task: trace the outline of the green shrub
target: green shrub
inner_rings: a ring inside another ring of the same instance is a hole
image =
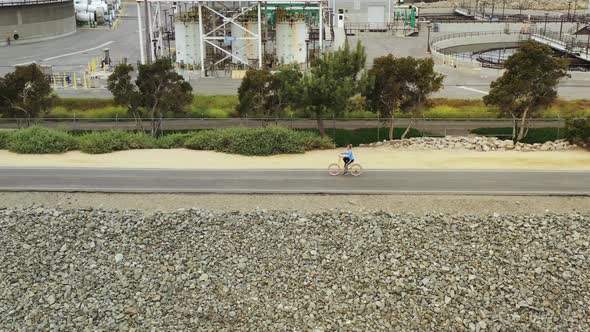
[[[571,143],[578,144],[590,143],[590,118],[572,118],[567,120],[566,121],[565,136]]]
[[[9,140],[11,135],[11,131],[5,130],[0,130],[0,150],[3,150],[8,149]]]
[[[446,105],[439,105],[425,111],[424,116],[428,118],[493,118],[498,117],[498,112],[490,108],[483,106],[465,106],[460,108],[452,106]]]
[[[50,111],[46,117],[49,118],[65,118],[94,119],[113,119],[117,117],[121,118],[127,116],[127,111],[124,107],[116,106],[109,106],[100,108],[84,110],[80,110],[74,109],[75,110],[67,109],[62,106],[57,106],[50,110]]]
[[[67,133],[62,131],[54,130],[45,128],[31,127],[33,128],[24,129],[13,132],[10,136],[8,147],[10,151],[25,154],[38,154],[61,153],[77,149],[78,145],[76,139]]]
[[[239,103],[237,95],[235,96],[194,96],[193,102],[191,103],[190,110],[191,117],[220,118],[228,118],[234,116],[236,112],[236,107]]]
[[[183,148],[188,140],[191,136],[191,134],[185,133],[173,133],[175,134],[170,134],[159,137],[156,143],[157,147],[163,149],[168,149]]]
[[[317,135],[307,132],[294,131],[283,127],[273,126],[264,128],[235,128],[216,130],[208,130],[195,133],[187,141],[185,147],[197,150],[212,150],[222,152],[246,155],[256,155],[260,156],[289,153],[301,153],[307,150],[318,148],[323,148],[334,147],[329,138],[322,139]]]
[[[83,111],[100,108],[108,107],[114,105],[113,99],[93,98],[58,98],[53,105],[60,106],[67,110],[78,110]]]
[[[209,118],[229,118],[233,112],[228,112],[228,111],[216,108],[212,108],[207,110],[204,112],[204,117]]]
[[[99,154],[132,149],[149,149],[157,146],[156,141],[154,138],[142,132],[136,132],[116,131],[112,131],[94,132],[83,135],[79,138],[81,151],[91,154]]]
[[[369,111],[363,110],[359,110],[361,111],[351,111],[344,114],[344,117],[350,119],[370,119],[377,118],[377,114]]]

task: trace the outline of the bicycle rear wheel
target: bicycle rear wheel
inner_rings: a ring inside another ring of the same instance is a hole
[[[336,163],[334,163],[330,165],[329,164],[328,171],[331,176],[336,176],[340,174],[341,173],[341,169],[339,165]]]
[[[362,171],[362,166],[359,164],[354,164],[350,166],[349,165],[349,170],[352,175],[356,177],[357,176],[361,175]]]

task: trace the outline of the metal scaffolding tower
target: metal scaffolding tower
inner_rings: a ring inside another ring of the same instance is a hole
[[[216,65],[228,59],[234,59],[245,65],[250,66],[249,62],[240,55],[229,52],[217,43],[228,39],[233,40],[255,40],[257,44],[258,59],[257,66],[262,69],[264,56],[262,27],[263,21],[262,8],[271,5],[312,5],[319,8],[319,48],[321,53],[324,49],[324,21],[328,0],[284,1],[245,0],[241,1],[229,0],[179,0],[175,1],[169,0],[137,0],[140,54],[142,63],[146,63],[163,55],[163,32],[161,3],[176,4],[180,6],[186,4],[198,8],[199,39],[201,76],[205,77],[206,62],[207,58],[206,49],[207,44],[225,56],[212,65]],[[256,32],[247,28],[240,20],[245,14],[256,12],[257,22]],[[234,26],[243,31],[245,36],[239,37],[226,35],[228,26]],[[148,28],[142,30],[141,3],[147,6],[147,22],[143,22]],[[212,26],[203,24],[205,17],[216,17],[220,23]],[[156,9],[152,10],[152,4],[156,4]],[[144,42],[149,44],[144,48]],[[147,36],[143,34],[147,31]]]

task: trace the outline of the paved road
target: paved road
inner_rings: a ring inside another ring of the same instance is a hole
[[[362,176],[356,178],[348,176],[330,177],[325,170],[177,170],[149,169],[86,169],[82,168],[62,169],[31,169],[0,168],[0,191],[35,191],[90,192],[175,193],[316,193],[336,194],[490,194],[525,195],[590,195],[590,172],[576,171],[527,171],[445,170],[366,170]]]

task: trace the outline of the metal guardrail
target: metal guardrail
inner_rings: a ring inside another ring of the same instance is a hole
[[[586,59],[584,60],[590,61],[590,43],[585,41],[580,40],[575,36],[570,36],[551,31],[546,31],[540,28],[539,31],[535,31],[531,32],[531,36],[559,46],[563,48],[565,52]],[[587,37],[584,34],[583,37]]]
[[[416,27],[406,26],[401,25],[394,23],[378,23],[362,22],[357,23],[346,23],[344,28],[347,35],[349,35],[358,32],[387,32],[396,31],[417,32],[419,29],[419,23],[416,23]]]

